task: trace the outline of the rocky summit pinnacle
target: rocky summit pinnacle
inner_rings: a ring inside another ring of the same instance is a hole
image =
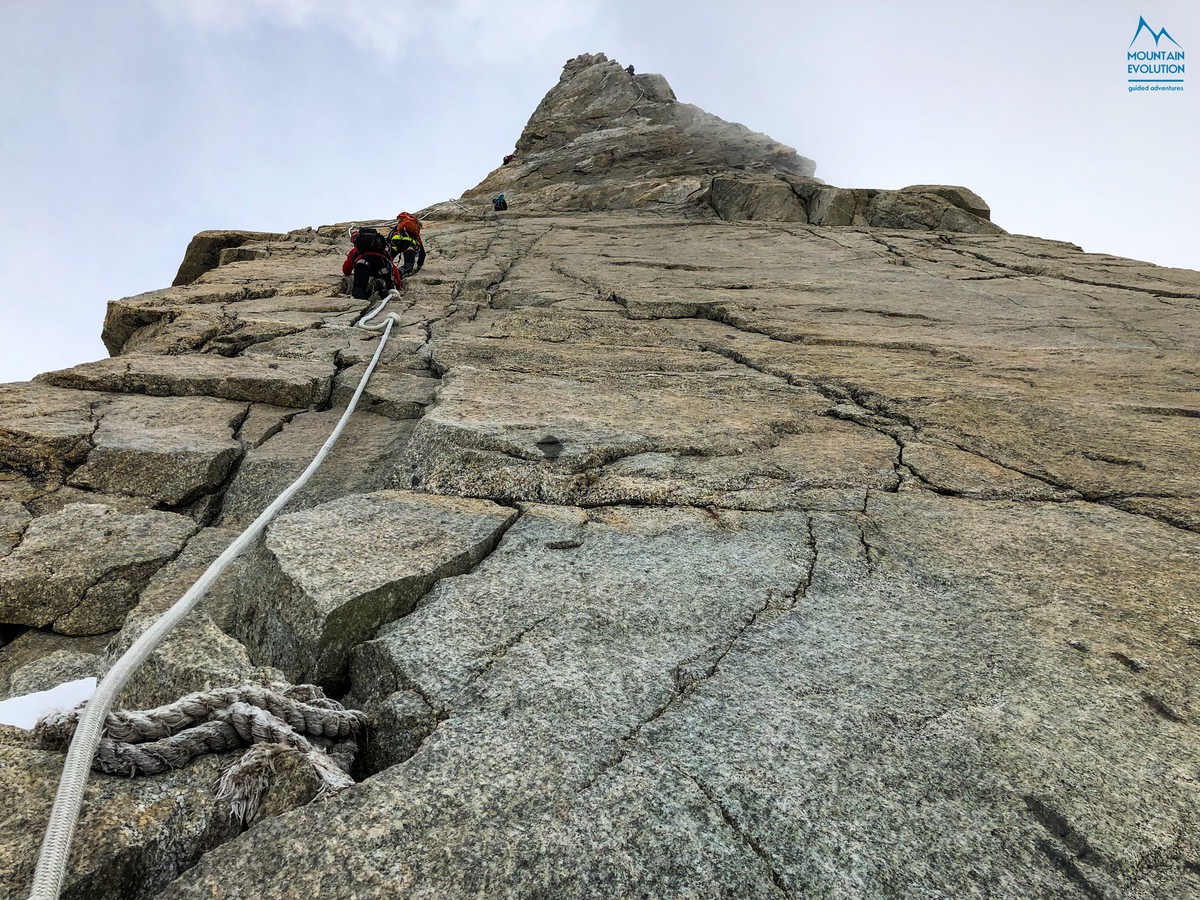
[[[678,201],[702,190],[706,178],[717,172],[750,171],[773,175],[812,176],[816,165],[786,146],[741,125],[728,123],[694,106],[678,102],[664,76],[653,74],[633,75],[601,54],[579,56],[567,63],[558,84],[541,101],[518,140],[513,161],[494,172],[467,196],[506,192],[526,203],[565,208],[609,208]]]
[[[522,132],[512,158],[462,197],[474,203],[504,193],[511,207],[531,212],[639,208],[721,217],[726,220],[794,221],[822,225],[871,225],[894,228],[920,228],[977,233],[1003,233],[990,219],[990,208],[978,195],[964,187],[919,185],[896,190],[848,189],[833,187],[813,178],[815,163],[773,139],[679,101],[663,76],[656,74],[635,75],[600,54],[582,55],[566,63],[558,84],[542,100]]]
[[[224,752],[148,778],[93,774],[65,886],[67,898],[501,897],[1180,898],[1200,896],[1200,429],[1200,273],[1085,252],[1070,244],[1004,233],[969,188],[935,184],[883,190],[825,185],[792,149],[677,101],[665,80],[586,54],[571,61],[525,127],[514,157],[461,197],[423,210],[427,265],[390,307],[400,317],[346,430],[320,470],[125,687],[120,705],[141,710],[215,687],[310,682],[371,718],[370,740],[347,765],[358,783],[323,799],[302,754],[281,752],[257,818],[243,826],[211,785],[239,753]],[[342,414],[379,344],[340,271],[350,244],[342,225],[275,234],[230,230],[201,233],[188,247],[176,286],[110,302],[102,334],[112,356],[0,388],[0,697],[103,673],[308,464]],[[25,896],[63,755],[0,726],[0,895]]]

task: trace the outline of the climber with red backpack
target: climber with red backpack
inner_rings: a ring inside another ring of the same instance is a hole
[[[350,237],[353,245],[342,265],[343,275],[352,276],[352,297],[366,301],[371,295],[371,279],[378,279],[384,282],[383,293],[393,288],[400,291],[402,284],[401,275],[387,253],[387,240],[374,227],[360,227],[351,231]]]
[[[418,272],[423,266],[426,256],[426,251],[420,236],[421,224],[417,217],[407,212],[402,212],[397,217],[397,221],[388,234],[388,243],[390,255],[394,259],[402,259],[401,274],[405,276]]]

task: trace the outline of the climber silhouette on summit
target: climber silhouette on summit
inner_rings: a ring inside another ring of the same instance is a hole
[[[384,292],[393,288],[400,291],[402,284],[401,275],[387,254],[387,241],[374,227],[360,227],[351,232],[352,247],[343,263],[342,269],[343,275],[352,276],[352,297],[366,301],[371,295],[371,279],[378,279],[384,282]]]
[[[426,253],[420,234],[421,228],[420,220],[411,213],[403,212],[398,214],[396,223],[389,232],[388,237],[389,251],[393,259],[402,259],[400,274],[406,276],[418,272],[424,265]]]

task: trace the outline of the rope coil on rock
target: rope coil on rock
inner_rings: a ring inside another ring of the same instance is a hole
[[[118,711],[108,713],[104,726],[106,738],[117,742],[140,743],[170,737],[209,719],[222,710],[241,703],[262,709],[301,734],[343,739],[359,734],[366,726],[365,716],[357,711],[346,711],[341,704],[329,699],[314,685],[302,685],[279,691],[257,685],[238,687],[189,694],[171,704],[144,711]],[[52,712],[38,723],[35,733],[44,746],[64,746],[74,732],[79,716],[78,710]]]
[[[175,703],[149,711],[109,713],[93,767],[108,774],[152,775],[178,768],[204,753],[221,753],[250,743],[250,750],[223,772],[218,787],[217,798],[230,800],[233,815],[244,824],[254,817],[278,756],[290,752],[298,753],[317,775],[322,793],[342,790],[354,783],[348,772],[367,724],[365,715],[328,699],[313,685],[301,685],[281,692],[250,684],[241,688],[216,690],[188,695]],[[57,748],[69,742],[78,722],[79,710],[48,715],[40,721],[34,733],[45,748]]]
[[[381,356],[397,316],[391,312],[381,322],[371,322],[388,302],[400,296],[394,289],[386,294],[375,308],[358,320],[356,326],[369,330],[382,330],[380,342],[344,413],[327,439],[308,466],[218,557],[177,602],[147,628],[110,669],[78,717],[38,859],[29,900],[57,900],[61,891],[73,838],[89,773],[102,741],[109,714],[120,692],[141,663],[163,642],[175,625],[203,599],[221,574],[265,529],[271,520],[309,480],[327,456],[348,422]],[[260,775],[263,763],[259,753],[255,769]]]

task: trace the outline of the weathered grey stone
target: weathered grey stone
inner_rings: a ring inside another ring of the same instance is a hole
[[[307,407],[321,404],[328,399],[334,373],[333,364],[314,360],[293,360],[243,357],[231,358],[209,355],[162,356],[141,353],[132,353],[37,376],[41,383],[86,390],[171,396],[204,395],[234,400],[243,400],[287,407]]]
[[[966,187],[947,185],[913,185],[901,189],[902,192],[933,194],[944,198],[957,207],[977,217],[990,221],[991,213],[989,205],[977,194]]]
[[[319,330],[326,326],[345,327],[349,322],[338,324],[342,318],[362,313],[363,303],[346,296],[314,295],[321,286],[303,282],[283,288],[241,284],[226,286],[204,284],[111,302],[105,324],[105,343],[113,354],[138,352],[176,355],[197,351],[232,356],[267,343],[286,356],[298,355],[291,342],[277,340],[282,337],[293,337],[302,344],[309,330]],[[300,249],[292,245],[288,250],[293,254]],[[249,274],[244,266],[241,274]]]
[[[834,226],[867,225],[866,213],[868,202],[875,192],[858,189],[848,189],[828,187],[815,190],[811,193],[807,208],[808,221],[815,225]]]
[[[149,352],[175,354],[204,349],[209,343],[242,327],[239,313],[256,299],[276,297],[281,291],[280,286],[232,281],[201,283],[149,292],[109,302],[101,337],[112,356],[141,347]],[[302,302],[267,299],[268,309],[295,308]],[[312,326],[293,322],[291,331]]]
[[[731,365],[720,357],[704,353],[649,353],[643,350],[624,359],[614,353],[603,354],[604,363],[616,370],[581,376],[488,371],[454,367],[444,379],[438,402],[418,423],[406,463],[395,475],[401,485],[411,472],[425,489],[448,493],[489,496],[501,500],[525,500],[570,503],[579,501],[603,467],[627,457],[650,453],[668,453],[688,457],[734,456],[776,447],[781,435],[829,405],[818,393]],[[593,348],[579,347],[577,365],[595,365],[600,355]]]
[[[664,201],[661,191],[674,189],[681,179],[730,169],[811,176],[816,165],[793,150],[741,125],[719,119],[690,104],[679,103],[663,76],[633,76],[602,54],[583,54],[567,63],[557,86],[539,104],[517,142],[516,160],[493,171],[485,180],[465,194],[463,198],[481,200],[505,191],[520,208],[595,209],[652,205]],[[689,199],[700,192],[688,190]]]
[[[353,495],[304,511],[281,516],[269,526],[262,542],[252,552],[246,578],[237,585],[238,611],[233,623],[234,633],[248,645],[260,661],[280,667],[292,681],[312,681],[335,687],[344,680],[351,648],[372,637],[380,626],[407,613],[437,580],[467,571],[490,551],[516,513],[486,501],[445,498],[395,491],[380,492]]]
[[[128,514],[140,514],[151,510],[153,503],[148,498],[105,493],[83,489],[64,484],[54,486],[27,502],[27,506],[35,518],[60,513],[65,507],[77,503],[100,504]]]
[[[23,633],[0,650],[0,700],[47,690],[69,681],[98,676],[103,668],[103,653],[112,638],[111,634],[77,637],[72,637],[32,629]]]
[[[268,258],[269,254],[267,250],[259,248],[243,247],[227,247],[220,250],[217,266],[221,266],[237,262],[249,261]]]
[[[60,473],[83,460],[92,449],[91,436],[97,426],[91,408],[100,397],[84,392],[63,390],[34,383],[0,385],[0,465],[34,476]]]
[[[252,345],[243,351],[243,356],[300,359],[322,359],[334,364],[343,354],[356,350],[360,344],[370,343],[372,353],[378,336],[363,330],[345,326],[331,326],[309,329]]]
[[[806,210],[801,200],[785,180],[764,176],[738,173],[714,176],[711,183],[710,204],[720,218],[727,221],[759,220],[808,222]]]
[[[435,400],[440,384],[439,379],[403,371],[391,371],[381,366],[373,374],[360,400],[360,409],[393,419],[418,419]],[[332,401],[335,407],[345,408],[367,369],[364,363],[342,370],[335,379]]]
[[[148,512],[138,515],[123,514],[105,505],[78,503],[30,523],[19,546],[0,561],[0,621],[44,627],[66,634],[95,634],[119,628],[142,588],[159,568],[176,555],[197,527],[189,518],[168,512]]]
[[[83,465],[74,471],[68,484],[105,492],[137,495],[171,506],[182,506],[218,489],[242,453],[242,445],[232,436],[247,413],[247,404],[193,397],[167,398],[145,397],[117,397],[97,408],[98,427],[92,437],[94,448]]]
[[[375,776],[323,810],[324,825],[344,835],[345,874],[333,890],[373,897],[400,883],[429,895],[619,895],[633,886],[614,880],[630,860],[627,854],[605,856],[620,839],[614,832],[596,842],[579,819],[563,822],[592,778],[634,744],[643,721],[664,715],[722,666],[730,644],[756,620],[790,607],[805,581],[811,559],[805,515],[613,508],[604,512],[535,507],[510,529],[499,549],[470,575],[444,581],[415,612],[356,653],[353,675],[357,697],[412,684],[445,718],[412,758]],[[770,872],[709,804],[692,796],[651,812],[631,802],[597,811],[596,826],[621,830],[627,842],[656,837],[692,863],[656,872],[650,858],[638,860],[649,878],[636,887],[655,896],[686,893],[690,884],[702,894],[719,894],[718,884],[747,897],[770,890]],[[238,876],[269,894],[282,888],[265,855],[289,853],[291,840],[302,841],[316,821],[302,810],[287,833],[267,824],[254,842],[231,845],[244,869]],[[387,807],[402,825],[374,832],[372,862],[363,863],[358,836],[371,806]],[[211,889],[221,864],[217,853],[173,887],[168,896],[195,896]],[[307,866],[289,873],[290,889],[305,893],[323,877]]]
[[[821,492],[857,489],[894,489],[900,481],[896,471],[899,456],[894,439],[831,419],[817,418],[797,434],[782,435],[776,445],[768,449],[725,456],[680,456],[670,453],[654,452],[625,457],[603,468],[580,494],[585,505],[607,505],[615,503],[643,503],[759,510],[822,507]]]
[[[951,447],[916,442],[904,445],[901,459],[906,467],[923,483],[939,491],[965,497],[989,500],[1007,499],[1030,500],[1054,500],[1079,499],[1078,493],[1004,467],[981,456]]]
[[[1200,533],[1200,498],[1178,497],[1129,497],[1111,501],[1114,506],[1136,513],[1149,516],[1179,527]]]
[[[181,769],[158,776],[135,779],[92,773],[85,795],[62,896],[66,900],[138,900],[153,897],[176,875],[196,862],[207,851],[244,830],[230,814],[228,802],[215,799],[213,787],[222,769],[238,758],[235,753],[201,758]],[[0,743],[0,791],[6,799],[0,810],[0,880],[6,897],[27,896],[64,756],[18,743]],[[286,759],[276,771],[260,811],[260,818],[301,805],[315,796],[319,786],[310,768],[296,766]]]
[[[418,750],[318,815],[308,810],[214,854],[173,886],[166,896],[206,896],[238,859],[240,882],[270,892],[326,878],[322,863],[282,873],[272,863],[332,828],[341,835],[341,896],[376,895],[401,882],[431,894],[508,893],[774,896],[779,892],[861,897],[934,890],[946,895],[1148,896],[1187,877],[1184,861],[1200,847],[1189,823],[1197,794],[1179,738],[1193,729],[1197,659],[1166,648],[1186,640],[1188,613],[1161,601],[1200,576],[1146,578],[1146,561],[1195,554],[1200,537],[1090,504],[981,503],[920,494],[872,493],[865,512],[802,516],[619,509],[595,512],[534,508],[510,531],[500,549],[470,576],[445,582],[413,613],[355,654],[355,691],[375,695],[411,685],[442,719]],[[411,703],[406,726],[419,736],[427,726]],[[990,560],[988,576],[973,574],[970,559]],[[379,808],[393,810],[392,826],[381,833]],[[1159,813],[1153,820],[1137,813],[1149,801]],[[1089,572],[1101,560],[1106,578],[1096,581]]]
[[[3,499],[0,503],[0,556],[5,555],[13,549],[20,540],[21,536],[32,517],[23,504],[15,500]]]
[[[957,189],[950,189],[951,198],[938,191],[920,192],[910,189],[876,192],[867,205],[864,216],[870,225],[878,228],[905,229],[923,228],[942,231],[958,231],[976,234],[1003,234],[1004,230],[990,222],[989,216],[980,216],[958,205],[969,201],[960,199]]]
[[[327,411],[303,413],[292,418],[280,432],[246,454],[225,495],[220,525],[230,527],[243,527],[250,524],[269,504],[305,470],[329,436],[345,410],[336,408]],[[303,509],[347,494],[367,492],[389,485],[393,469],[412,435],[413,423],[397,421],[368,412],[355,412],[322,466],[303,489],[293,497],[287,510]]]
[[[246,231],[216,230],[200,232],[192,238],[186,250],[173,284],[178,285],[187,285],[223,262],[221,256],[226,249],[239,247],[248,242],[258,242],[286,237],[280,234]]]
[[[143,709],[172,703],[188,693],[249,684],[268,685],[285,681],[282,671],[254,665],[245,646],[225,632],[233,629],[236,603],[230,586],[235,579],[245,577],[245,560],[241,560],[216,583],[198,607],[192,610],[133,674],[118,698],[118,708]],[[101,668],[102,674],[125,652],[142,633],[183,596],[240,532],[206,527],[191,538],[182,552],[154,575],[140,595],[138,605],[131,610],[119,635],[113,640],[108,659]]]
[[[10,471],[0,472],[0,499],[8,503],[14,503],[24,507],[47,493],[58,489],[61,485],[61,481],[53,476],[35,479]]]
[[[379,363],[388,370],[424,371],[428,369],[428,351],[427,336],[423,331],[406,333],[401,328],[394,328]],[[370,340],[351,343],[344,349],[339,352],[339,363],[349,366],[369,363],[377,347],[377,336],[372,332]]]

